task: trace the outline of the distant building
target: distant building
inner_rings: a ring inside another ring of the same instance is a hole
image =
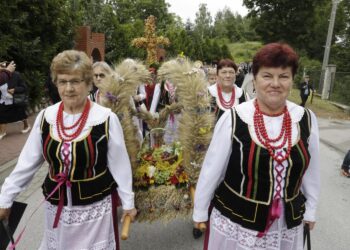
[[[81,51],[83,51],[89,56],[93,59],[93,62],[98,61],[104,61],[105,59],[105,34],[103,33],[95,33],[91,32],[91,30],[90,26],[80,26],[77,30],[74,49]]]

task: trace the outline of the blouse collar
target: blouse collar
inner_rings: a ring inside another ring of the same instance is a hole
[[[256,98],[252,99],[239,105],[235,107],[237,113],[242,120],[249,125],[254,125],[253,115],[255,111],[254,102]],[[304,108],[294,103],[287,100],[286,102],[287,108],[288,112],[289,111],[292,123],[298,123],[302,118],[304,114],[305,110]]]
[[[214,84],[208,87],[208,90],[211,95],[212,96],[216,98],[218,97],[217,88],[217,83]],[[236,96],[235,97],[236,99],[241,97],[243,93],[243,90],[240,88],[235,84],[234,83],[235,93]]]
[[[110,115],[112,111],[108,108],[102,106],[94,102],[93,101],[91,106],[90,111],[86,124],[88,126],[95,126],[101,124],[107,120],[107,119]],[[45,120],[51,125],[55,125],[56,123],[56,119],[59,106],[61,102],[60,102],[48,107],[47,107],[44,116],[45,114]]]

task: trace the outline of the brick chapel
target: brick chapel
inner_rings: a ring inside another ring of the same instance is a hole
[[[79,26],[76,33],[75,44],[74,49],[81,51],[84,51],[91,59],[92,57],[93,62],[100,61],[104,61],[105,57],[105,34],[103,33],[97,33],[91,32],[91,30],[90,26]]]

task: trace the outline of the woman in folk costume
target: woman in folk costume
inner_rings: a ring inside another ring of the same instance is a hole
[[[47,108],[39,113],[28,139],[21,153],[17,164],[13,172],[6,179],[2,187],[0,198],[0,219],[7,218],[14,200],[19,193],[24,190],[45,160],[49,163],[48,173],[43,184],[43,193],[45,197],[45,226],[44,235],[40,249],[119,249],[118,240],[116,210],[118,193],[124,210],[122,220],[128,213],[133,219],[136,214],[134,206],[134,194],[132,190],[132,176],[130,162],[125,146],[123,132],[117,116],[108,109],[90,101],[87,97],[92,86],[93,74],[91,61],[84,52],[69,50],[58,54],[53,60],[51,66],[51,73],[53,81],[57,86],[62,101]]]
[[[150,111],[153,98],[156,84],[157,84],[157,68],[155,67],[151,67],[150,66],[149,71],[151,74],[151,81],[143,85],[144,89],[145,97],[143,100],[145,104],[148,111]]]
[[[152,102],[150,110],[151,113],[154,114],[161,112],[165,108],[169,107],[173,104],[177,103],[176,93],[176,88],[173,83],[168,80],[162,80],[161,83],[156,84],[155,88]],[[173,110],[172,108],[165,125],[165,129],[164,140],[167,144],[170,144],[178,139],[178,132],[177,134],[179,116],[182,108],[176,108]]]
[[[100,97],[101,93],[99,89],[100,86],[105,83],[112,74],[112,69],[106,62],[102,61],[97,61],[99,62],[96,62],[92,65],[93,69],[93,86],[92,90],[89,95],[90,99],[91,100],[99,104],[100,104]]]
[[[208,220],[208,208],[211,202],[213,207],[210,217],[210,223],[208,236],[205,247],[209,249],[263,249],[276,250],[281,249],[288,250],[303,249],[303,223],[308,223],[311,230],[314,226],[316,209],[319,193],[320,184],[319,161],[319,138],[317,121],[315,115],[309,110],[287,100],[298,65],[298,56],[289,45],[271,42],[258,51],[253,60],[253,70],[256,98],[237,106],[233,109],[224,113],[216,126],[213,137],[203,164],[196,188],[193,218],[197,227],[199,222],[204,222]]]
[[[235,83],[237,69],[237,65],[230,59],[223,59],[218,62],[217,68],[217,80],[216,84],[212,85],[208,88],[210,94],[213,98],[212,103],[212,109],[215,113],[216,119],[216,122],[226,110],[228,110],[242,102],[246,101],[247,97],[242,90],[242,89],[236,86]]]

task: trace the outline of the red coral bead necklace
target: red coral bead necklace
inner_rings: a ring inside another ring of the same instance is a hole
[[[222,90],[219,84],[216,84],[217,88],[217,91],[219,99],[221,106],[225,108],[226,109],[230,109],[233,105],[235,101],[235,89],[233,85],[231,97],[229,101],[225,101],[225,100],[222,94]]]
[[[82,113],[79,119],[71,126],[66,126],[64,125],[63,116],[63,112],[64,106],[62,101],[60,105],[59,106],[58,111],[56,119],[56,126],[59,138],[63,141],[64,141],[68,142],[73,140],[79,136],[86,123],[89,114],[90,108],[91,105],[89,100],[87,100]],[[76,128],[75,132],[71,133],[73,134],[68,134],[67,131],[73,129]]]
[[[284,108],[282,112],[278,114],[271,116],[278,116],[283,114],[283,118],[281,132],[277,137],[273,139],[268,136],[264,122],[263,115],[267,115],[260,110],[257,100],[255,100],[254,104],[255,108],[254,117],[254,128],[258,139],[260,143],[266,147],[271,157],[275,160],[280,163],[287,159],[289,157],[292,145],[291,140],[292,129],[291,128],[291,118],[286,106]],[[286,154],[283,156],[279,155],[275,155],[274,150],[281,149],[287,142],[288,144]],[[278,145],[272,145],[281,140],[282,138],[282,142]]]

